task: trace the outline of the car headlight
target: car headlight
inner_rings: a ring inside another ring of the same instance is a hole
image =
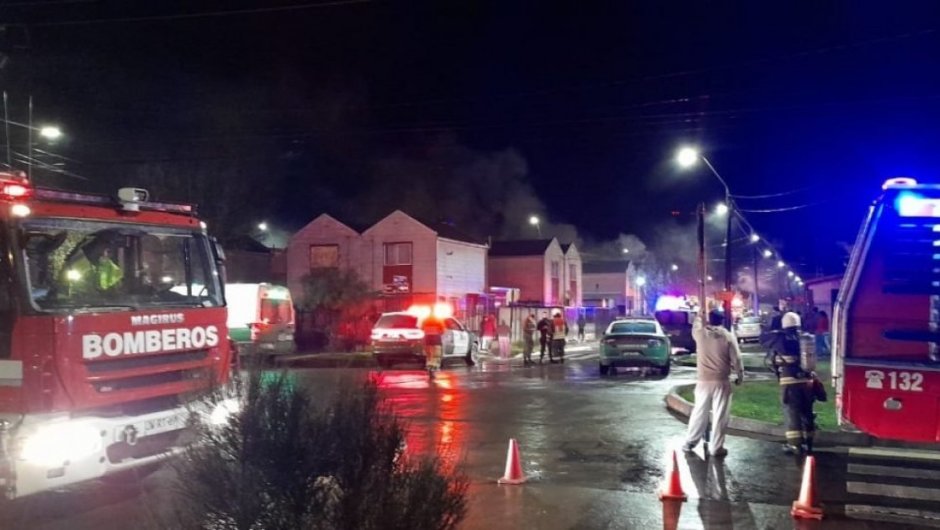
[[[79,423],[63,423],[63,424],[43,426],[24,440],[20,454],[20,458],[31,463],[50,467],[63,465],[67,461],[77,461],[96,453],[102,449],[102,439],[101,432],[91,425]]]
[[[650,339],[647,344],[648,344],[648,347],[653,348],[659,347],[663,344],[662,343],[659,339]]]
[[[223,400],[216,404],[209,416],[209,424],[216,427],[224,425],[229,421],[232,415],[238,413],[240,410],[240,404],[238,400],[231,398]]]

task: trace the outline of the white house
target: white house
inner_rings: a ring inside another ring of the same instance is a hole
[[[459,313],[465,313],[469,305],[475,306],[480,294],[485,293],[487,245],[445,223],[422,222],[397,209],[360,233],[347,225],[326,214],[320,215],[290,238],[287,251],[287,269],[288,285],[294,293],[301,293],[301,279],[313,269],[323,267],[334,267],[353,270],[384,300],[386,309],[399,309],[415,303],[451,302]]]
[[[519,302],[546,305],[580,306],[582,290],[580,255],[574,243],[563,246],[555,239],[499,241],[494,241],[490,247],[488,263],[488,273],[491,287],[519,288]]]
[[[584,305],[592,307],[617,307],[625,314],[632,314],[640,307],[635,282],[635,267],[630,261],[593,261],[583,263]]]

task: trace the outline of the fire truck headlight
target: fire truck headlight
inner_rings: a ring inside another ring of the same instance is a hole
[[[240,410],[240,404],[238,400],[230,398],[229,399],[225,399],[216,404],[209,416],[209,423],[213,426],[221,426],[227,424],[232,415],[238,413]]]
[[[31,214],[31,210],[28,205],[23,204],[13,204],[10,209],[11,214],[16,217],[27,217]]]
[[[58,425],[54,425],[42,427],[25,439],[20,455],[21,459],[37,465],[54,466],[60,466],[67,461],[77,461],[99,452],[102,446],[102,440],[100,431],[91,425],[83,424],[65,423]]]

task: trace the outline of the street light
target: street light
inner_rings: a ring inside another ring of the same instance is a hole
[[[763,252],[763,257],[766,258],[771,258],[773,254],[772,250],[766,249]]]
[[[535,226],[537,230],[537,232],[540,238],[541,238],[540,224],[540,220],[538,216],[532,215],[529,219],[529,224]]]
[[[780,268],[784,268],[785,266],[785,262],[781,261],[778,261],[777,263],[777,267]]]
[[[752,243],[756,243],[760,241],[760,236],[756,233],[752,233],[750,236],[750,242]]]
[[[681,168],[689,168],[696,164],[700,156],[696,149],[689,147],[682,147],[677,153],[676,159]]]
[[[788,277],[793,278],[795,275],[796,274],[792,271],[788,271],[787,274]]]
[[[623,254],[627,254],[629,253],[629,249],[627,248],[623,248],[622,251]]]
[[[644,276],[640,276],[636,278],[636,285],[640,287],[641,287],[645,286],[647,281],[645,277]]]
[[[672,264],[671,266],[671,270],[673,271],[677,271],[679,267],[678,266],[677,264]]]
[[[268,230],[268,226],[266,222],[262,222],[258,224],[257,227],[259,231],[265,232]]]
[[[719,204],[715,211],[720,215],[727,215],[727,219],[725,239],[725,291],[730,293],[732,289],[732,246],[731,242],[732,222],[733,215],[731,210],[734,206],[731,197],[730,190],[726,182],[706,157],[693,147],[684,147],[677,152],[676,160],[680,167],[689,168],[693,166],[700,160],[707,166],[710,171],[718,180],[724,188],[725,196],[724,204]],[[725,307],[725,325],[729,330],[731,326],[731,307],[730,300],[726,296]]]

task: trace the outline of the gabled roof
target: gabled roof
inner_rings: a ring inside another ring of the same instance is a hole
[[[628,261],[611,260],[609,261],[598,261],[586,262],[582,264],[582,274],[624,273],[628,270],[630,262]]]
[[[480,239],[466,233],[451,224],[444,222],[436,222],[430,223],[423,220],[418,220],[436,232],[438,237],[451,240],[479,245],[487,245],[486,241]]]
[[[489,256],[501,256],[505,257],[518,256],[531,256],[544,255],[554,239],[538,239],[534,240],[493,241],[490,247]]]
[[[359,233],[363,234],[372,230],[381,223],[397,214],[420,224],[434,232],[440,238],[477,245],[485,246],[487,242],[468,234],[457,228],[453,224],[439,221],[433,222],[416,217],[400,209],[396,209]]]

